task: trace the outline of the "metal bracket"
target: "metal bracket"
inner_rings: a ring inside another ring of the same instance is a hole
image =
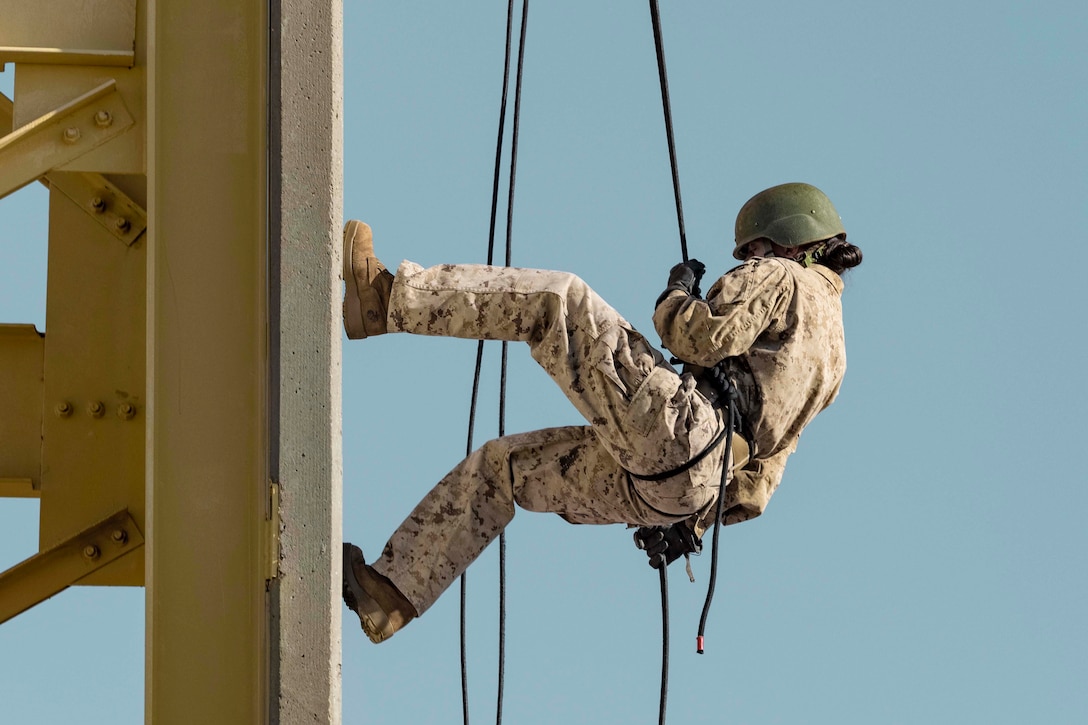
[[[60,191],[73,201],[106,230],[127,245],[133,244],[147,228],[146,211],[101,174],[85,172],[62,172],[56,171],[48,174],[46,178],[50,186]]]
[[[94,571],[143,546],[144,538],[127,510],[122,510],[101,522],[30,558],[0,574],[0,624],[55,595]]]
[[[272,580],[278,578],[281,549],[280,542],[281,521],[280,508],[280,489],[278,483],[271,482],[269,486],[269,513],[264,522],[266,529],[264,539],[267,544],[267,557],[268,567],[265,573],[265,580]]]
[[[31,182],[68,163],[121,134],[134,125],[134,120],[124,103],[114,81],[110,80],[89,92],[50,112],[0,139],[0,199]]]

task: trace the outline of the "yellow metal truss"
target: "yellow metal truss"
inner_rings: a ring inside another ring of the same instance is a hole
[[[270,123],[280,123],[270,97],[268,0],[0,0],[0,70],[16,69],[14,99],[0,97],[0,198],[38,180],[50,189],[46,331],[19,324],[0,324],[0,496],[40,497],[39,553],[0,574],[0,623],[72,585],[142,585],[146,587],[146,722],[165,723],[339,722],[339,628],[336,541],[339,531],[339,427],[334,420],[300,469],[328,479],[292,481],[292,516],[324,516],[312,526],[320,540],[307,540],[280,515],[281,488],[270,455],[272,429],[289,457],[305,447],[277,427],[302,404],[285,400],[279,420],[272,414],[273,326],[283,324],[270,309],[270,199]],[[313,169],[326,189],[272,200],[277,213],[291,213],[302,233],[292,241],[293,264],[317,263],[317,288],[334,294],[338,264],[330,255],[339,223],[340,132],[333,123],[321,157],[305,156],[307,139],[296,139],[275,163],[300,180]],[[285,379],[323,368],[330,376],[312,405],[339,415],[339,331],[331,296],[312,304],[319,318],[298,321],[311,335],[316,323],[324,357],[309,359],[306,371],[280,371]],[[321,53],[298,52],[300,63],[333,63],[313,69],[317,76],[339,82],[339,3],[277,2],[279,23],[317,23],[330,33]],[[316,592],[320,620],[304,640],[310,655],[273,663],[270,642],[285,636],[273,624]],[[340,90],[330,84],[326,92],[326,118],[340,119]],[[281,535],[290,528],[293,559],[281,549]],[[292,565],[298,572],[285,584],[279,570]]]

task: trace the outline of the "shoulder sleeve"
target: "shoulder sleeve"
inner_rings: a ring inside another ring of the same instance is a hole
[[[770,320],[783,301],[793,295],[793,280],[780,259],[754,259],[728,272],[711,287],[705,301],[690,296],[681,291],[674,291],[656,308],[653,319],[664,346],[675,355],[687,362],[708,367],[727,357],[743,354],[748,351],[761,333],[767,329]]]

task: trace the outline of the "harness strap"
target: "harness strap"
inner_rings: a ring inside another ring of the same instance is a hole
[[[684,463],[674,468],[663,472],[652,474],[638,474],[627,470],[630,477],[652,482],[662,481],[685,472],[699,463],[718,447],[731,432],[740,432],[736,425],[732,427],[726,422],[722,429],[708,446],[695,456]],[[732,438],[730,446],[733,450],[733,469],[747,464],[751,448],[747,440],[743,436],[739,435]]]

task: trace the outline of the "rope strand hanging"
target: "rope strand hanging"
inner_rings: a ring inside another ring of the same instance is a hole
[[[508,0],[504,67],[493,181],[487,257],[487,264],[493,265],[502,154],[509,83],[514,12],[514,0]],[[505,255],[505,265],[510,266],[512,258],[512,231],[514,198],[525,40],[527,25],[528,0],[523,0],[517,65],[509,182]],[[499,535],[499,643],[496,724],[501,725],[505,685],[506,545],[505,531]],[[463,719],[465,725],[469,725],[469,708],[467,678],[467,638],[466,634],[467,588],[466,574],[461,575],[461,591],[460,635]],[[477,347],[468,426],[467,455],[473,451],[473,435],[480,383],[484,345],[481,339]],[[508,344],[503,341],[501,356],[498,433],[500,437],[505,435],[506,395],[508,360]]]
[[[519,132],[525,45],[527,26],[528,0],[523,0],[515,90],[515,101],[512,132],[507,217],[505,265],[509,267],[512,263],[512,229]],[[496,724],[501,725],[505,685],[506,575],[506,535],[504,530],[499,536],[499,640]],[[501,347],[499,437],[505,436],[507,376],[508,368],[508,342],[503,341]]]
[[[649,0],[655,45],[681,252],[684,262],[689,260],[684,219],[659,10],[657,0]],[[508,0],[504,70],[496,149],[487,258],[487,264],[494,264],[495,239],[512,47],[514,0]],[[525,38],[527,25],[528,0],[523,0],[518,53],[507,205],[505,263],[508,267],[512,260],[512,229]],[[499,535],[499,668],[497,695],[496,722],[501,725],[504,692],[505,636],[506,541],[504,532]],[[659,717],[660,725],[665,723],[668,684],[669,644],[668,586],[666,566],[659,568],[663,617],[662,630],[662,666]],[[465,725],[469,723],[466,626],[467,580],[463,573],[461,580],[461,659],[463,718]],[[478,341],[469,417],[466,455],[471,454],[482,366],[484,341]],[[502,342],[499,402],[499,437],[505,435],[505,423],[508,343]],[[710,585],[699,628],[699,652],[702,652],[703,633],[715,582],[718,547],[718,520],[715,527]],[[723,472],[722,493],[729,473],[727,467]],[[719,494],[719,509],[723,497]]]
[[[667,142],[678,224],[682,259],[686,262],[689,258],[683,212],[676,150],[675,147],[667,73],[661,28],[659,8],[657,0],[649,0],[650,11],[654,38]]]
[[[648,0],[653,31],[663,110],[678,225],[682,261],[689,261],[678,168],[672,121],[671,107],[658,1]],[[729,401],[725,446],[726,454],[720,483],[712,546],[711,569],[706,597],[700,619],[697,635],[697,653],[703,654],[705,629],[716,584],[719,548],[719,538],[725,491],[729,478],[733,429],[736,424],[736,411],[735,400],[731,397]],[[662,627],[663,639],[662,673],[659,718],[660,725],[664,725],[666,709],[669,652],[668,601],[666,565],[660,567],[660,579],[663,623]]]
[[[661,94],[674,194],[682,259],[688,261],[688,254],[673,128],[666,67],[658,4],[657,0],[649,0],[649,4]],[[670,647],[667,564],[662,564],[659,569],[662,616],[662,656],[661,683],[659,705],[659,725],[665,725],[667,705],[669,654]]]

